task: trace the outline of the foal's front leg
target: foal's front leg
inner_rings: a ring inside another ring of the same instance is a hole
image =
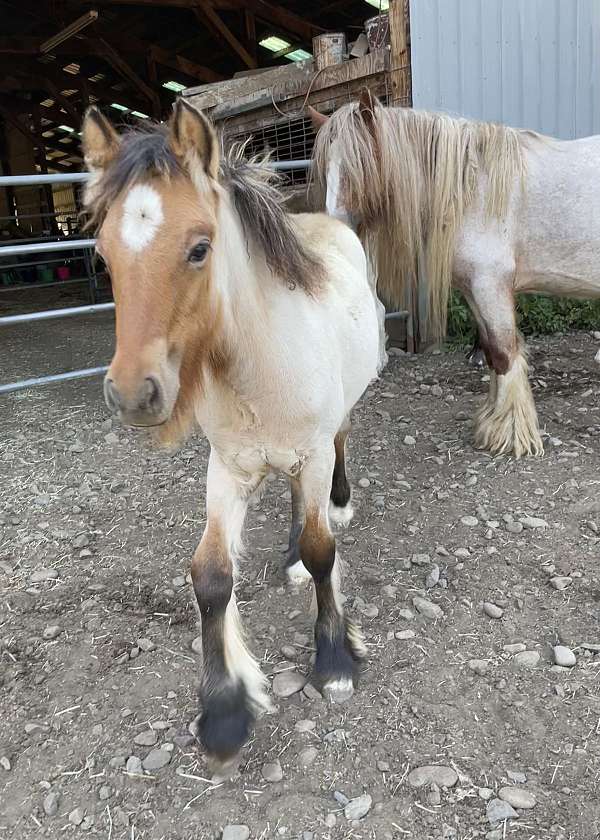
[[[301,559],[314,580],[318,612],[315,627],[316,658],[313,677],[316,683],[326,697],[335,702],[342,702],[352,695],[358,673],[358,661],[365,657],[366,651],[360,632],[345,618],[339,591],[339,561],[336,556],[335,540],[329,525],[328,511],[334,460],[334,449],[332,445],[326,449],[317,453],[304,467],[300,479],[304,499],[305,513],[304,525],[299,542]]]
[[[207,478],[207,525],[192,562],[192,581],[201,616],[203,658],[200,693],[202,711],[199,721],[197,735],[210,757],[222,766],[232,762],[248,736],[255,717],[259,712],[271,708],[266,692],[266,679],[245,644],[237,608],[234,589],[235,563],[241,551],[241,538],[249,494],[229,472],[215,453],[210,453]]]

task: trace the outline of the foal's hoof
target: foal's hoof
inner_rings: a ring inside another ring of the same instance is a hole
[[[312,576],[308,571],[301,560],[285,566],[285,571],[288,583],[297,586],[302,585],[312,580]]]
[[[190,725],[190,731],[199,741],[206,752],[212,769],[221,772],[235,764],[235,770],[240,749],[249,737],[255,717],[249,706],[247,692],[242,684],[226,691],[215,693],[202,698],[202,712]]]
[[[476,368],[483,368],[487,365],[485,354],[481,349],[477,349],[470,352],[467,356],[467,360],[469,365]]]
[[[322,691],[323,696],[331,703],[343,703],[349,700],[352,696],[354,692],[354,684],[352,678],[348,677],[343,677],[328,682],[323,686]]]

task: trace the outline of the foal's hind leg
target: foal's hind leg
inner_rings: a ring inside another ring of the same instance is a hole
[[[211,451],[207,479],[207,525],[192,562],[192,581],[201,616],[203,657],[200,692],[202,710],[196,734],[209,755],[221,768],[234,760],[240,748],[247,739],[255,717],[259,712],[271,708],[266,692],[267,681],[245,643],[237,609],[234,587],[235,564],[241,549],[241,535],[247,506],[248,494],[230,474],[217,456]]]
[[[331,523],[344,527],[348,526],[353,516],[353,508],[351,502],[351,488],[346,475],[345,450],[347,438],[350,431],[350,422],[347,417],[334,439],[335,461],[330,495],[329,516]]]
[[[352,695],[358,672],[358,662],[366,653],[361,634],[345,617],[339,591],[339,561],[336,556],[335,540],[329,526],[328,508],[334,460],[334,455],[332,447],[319,452],[304,466],[300,479],[306,510],[305,522],[300,539],[300,551],[303,563],[311,574],[314,582],[318,612],[315,627],[316,657],[313,676],[316,683],[326,697],[335,702],[342,702]]]
[[[289,538],[288,548],[285,554],[284,567],[289,582],[293,584],[301,584],[311,579],[311,575],[302,562],[300,554],[300,538],[304,524],[304,518],[305,512],[302,491],[299,480],[295,478],[290,478],[290,484],[292,507],[292,520]]]
[[[538,425],[537,414],[529,381],[527,359],[524,344],[516,328],[514,303],[512,289],[505,281],[492,278],[480,278],[471,285],[469,298],[480,328],[480,335],[491,371],[489,396],[475,417],[475,443],[479,448],[486,449],[495,454],[513,453],[517,459],[525,455],[543,455],[543,446]]]

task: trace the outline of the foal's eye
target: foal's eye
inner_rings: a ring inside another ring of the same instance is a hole
[[[188,261],[194,266],[201,266],[205,261],[208,255],[210,248],[210,243],[207,241],[203,241],[196,244],[191,250],[188,256]]]

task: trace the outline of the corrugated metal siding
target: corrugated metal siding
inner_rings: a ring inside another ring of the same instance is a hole
[[[600,0],[410,0],[413,106],[534,129],[544,133],[566,139],[600,133]]]

